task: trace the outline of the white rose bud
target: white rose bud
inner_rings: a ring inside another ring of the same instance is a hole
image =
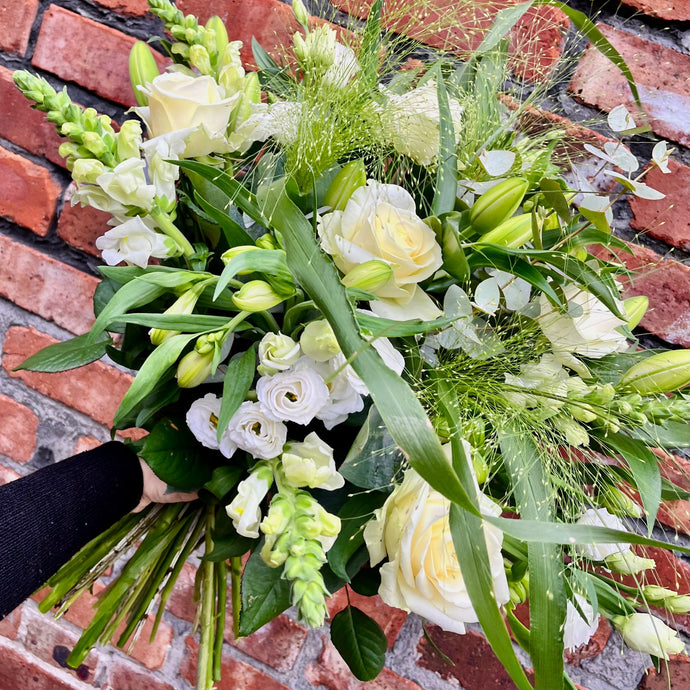
[[[268,416],[278,421],[288,421],[304,425],[309,424],[324,406],[329,398],[329,391],[322,377],[314,369],[304,369],[281,372],[269,377],[261,377],[257,383],[256,390],[258,399]]]
[[[685,650],[685,646],[682,640],[678,637],[677,633],[657,618],[646,613],[635,613],[626,617],[618,616],[612,619],[613,626],[621,633],[624,643],[631,649],[649,654],[669,661],[670,654],[679,654]]]
[[[242,403],[231,419],[221,441],[221,452],[229,458],[238,447],[255,457],[268,460],[280,456],[287,438],[287,430],[286,426],[270,417],[260,403],[247,401]]]
[[[284,370],[288,369],[297,362],[301,354],[299,344],[294,341],[290,336],[280,333],[275,333],[269,332],[261,340],[258,347],[259,364],[257,370],[261,376],[271,375]]]
[[[226,513],[232,519],[236,532],[244,537],[259,538],[259,526],[262,518],[260,504],[266,496],[273,481],[273,476],[271,468],[261,462],[252,471],[248,478],[240,482],[237,488],[238,494],[226,508]]]
[[[333,455],[333,449],[320,439],[316,433],[312,432],[301,442],[292,442],[287,445],[281,459],[287,481],[295,487],[305,486],[330,490],[341,488],[344,484],[344,478],[337,472]]]

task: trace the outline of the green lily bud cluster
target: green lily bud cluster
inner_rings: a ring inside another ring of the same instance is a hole
[[[192,388],[202,384],[214,371],[214,364],[218,358],[218,354],[229,334],[228,330],[224,330],[200,336],[197,340],[193,350],[188,353],[179,361],[176,375],[178,386],[182,388]]]
[[[521,204],[529,186],[528,180],[520,177],[515,177],[500,182],[479,197],[470,210],[470,223],[475,230],[483,235],[496,228],[511,217]]]
[[[298,609],[300,617],[311,627],[321,627],[326,615],[325,597],[329,596],[320,569],[327,559],[321,540],[336,537],[340,530],[340,519],[326,512],[309,493],[298,489],[282,488],[271,500],[268,513],[261,524],[261,530],[265,535],[265,543],[260,555],[271,568],[283,567],[283,577],[292,583],[291,601]]]

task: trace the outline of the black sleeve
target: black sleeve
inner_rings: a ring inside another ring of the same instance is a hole
[[[0,619],[9,613],[37,589],[84,545],[104,531],[136,506],[144,493],[142,471],[136,454],[120,442],[109,442],[97,448],[49,466],[0,487]]]

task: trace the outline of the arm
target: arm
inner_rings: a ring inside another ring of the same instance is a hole
[[[9,613],[39,587],[82,547],[136,507],[142,499],[143,487],[142,467],[136,454],[121,443],[110,442],[0,487],[0,619]]]

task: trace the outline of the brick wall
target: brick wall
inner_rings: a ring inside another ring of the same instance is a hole
[[[11,371],[18,362],[49,342],[87,331],[92,320],[91,299],[97,282],[94,269],[98,262],[93,240],[104,232],[104,213],[70,206],[69,177],[57,153],[58,138],[41,114],[32,111],[11,83],[15,69],[37,70],[59,88],[68,84],[73,99],[119,119],[132,103],[125,66],[132,41],[161,31],[156,22],[145,14],[146,0],[0,0],[0,412],[0,482],[6,482],[107,439],[107,426],[130,380],[129,375],[101,361],[69,374],[49,375]],[[642,324],[647,342],[690,347],[690,195],[686,194],[690,175],[690,40],[688,0],[625,0],[617,16],[604,10],[599,18],[604,32],[629,62],[655,132],[679,146],[673,176],[651,176],[650,183],[666,192],[666,200],[622,202],[617,210],[617,232],[634,245],[634,253],[623,260],[635,271],[626,288],[626,295],[648,294],[652,307]],[[356,602],[381,623],[390,642],[387,667],[376,681],[363,685],[351,676],[322,631],[309,631],[287,615],[242,641],[227,640],[222,689],[295,688],[429,690],[462,686],[467,690],[495,690],[513,687],[478,631],[459,637],[430,627],[428,636],[455,664],[444,663],[423,634],[421,622],[375,600]],[[97,649],[78,670],[67,669],[63,661],[91,615],[90,601],[80,600],[60,622],[39,614],[34,600],[26,603],[0,624],[0,690],[101,688],[166,690],[192,688],[197,647],[192,631],[194,611],[190,601],[195,564],[188,563],[154,642],[148,643],[146,632],[128,653],[110,647]],[[631,651],[622,656],[620,640],[605,622],[588,646],[568,658],[572,678],[590,690],[666,688],[668,672],[675,688],[690,687],[690,663],[675,658],[661,675],[642,675],[648,659]],[[588,50],[551,98],[569,120],[588,122],[630,97],[623,79],[597,52]],[[513,67],[517,75],[534,80],[549,74],[561,52],[579,44],[568,32],[567,18],[551,7],[531,11],[513,33]],[[253,34],[267,47],[283,41],[290,9],[276,0],[179,0],[180,8],[207,18],[209,6],[227,22],[232,39],[242,39],[247,47]],[[656,574],[661,583],[690,593],[690,566],[668,555]],[[664,507],[661,514],[668,526],[690,535],[690,504],[680,501]],[[688,461],[680,457],[665,460],[666,474],[679,482],[677,467],[688,467]],[[457,52],[468,49],[468,31],[451,38]],[[596,138],[595,133],[574,127],[570,130],[582,139]],[[339,0],[338,6],[357,14],[358,3]],[[338,594],[329,602],[332,614],[345,604]],[[690,632],[690,618],[675,621],[685,633]],[[570,3],[586,10],[590,1]],[[688,478],[679,480],[690,490]]]

